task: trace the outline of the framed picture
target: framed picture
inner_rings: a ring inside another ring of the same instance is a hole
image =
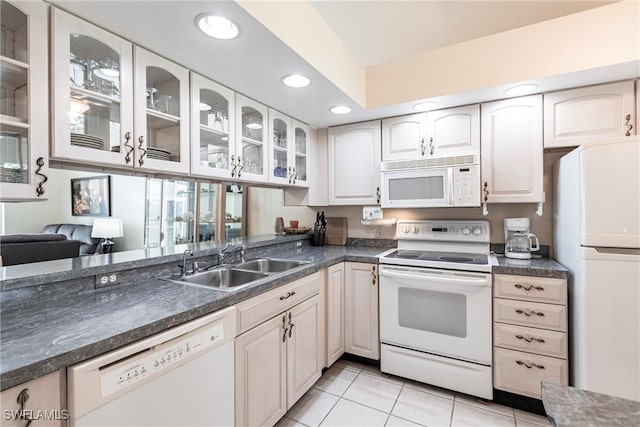
[[[84,178],[79,178],[71,179],[71,207],[73,216],[110,216],[110,176],[99,176]]]

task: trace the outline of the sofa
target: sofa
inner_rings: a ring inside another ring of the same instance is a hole
[[[44,227],[41,233],[48,234],[60,234],[65,236],[70,240],[77,240],[81,242],[79,252],[76,256],[91,255],[102,252],[101,244],[104,239],[94,238],[91,237],[93,226],[91,225],[73,224],[49,224]]]
[[[49,224],[44,227],[41,233],[29,233],[11,234],[0,236],[0,254],[2,258],[2,265],[6,266],[20,264],[90,255],[102,252],[101,242],[105,239],[91,238],[92,225],[72,224]]]
[[[3,266],[7,266],[21,264],[44,261],[67,258],[78,257],[82,242],[78,240],[71,240],[62,234],[23,233],[19,234],[10,234],[0,236],[0,254]]]

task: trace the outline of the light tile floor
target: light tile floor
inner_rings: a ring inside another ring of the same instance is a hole
[[[381,373],[377,368],[348,361],[340,360],[333,365],[278,423],[276,427],[353,426],[492,426],[537,427],[550,425],[547,418],[489,402],[466,395]]]

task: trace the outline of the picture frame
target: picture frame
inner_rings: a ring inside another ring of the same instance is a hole
[[[107,217],[111,215],[110,190],[110,175],[82,178],[71,178],[71,211],[73,216],[86,216]]]

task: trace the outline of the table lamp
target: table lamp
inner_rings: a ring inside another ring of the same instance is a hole
[[[94,219],[91,237],[98,238],[103,238],[105,239],[102,244],[102,250],[104,254],[111,253],[114,242],[110,239],[123,236],[123,227],[121,219],[109,218]]]

